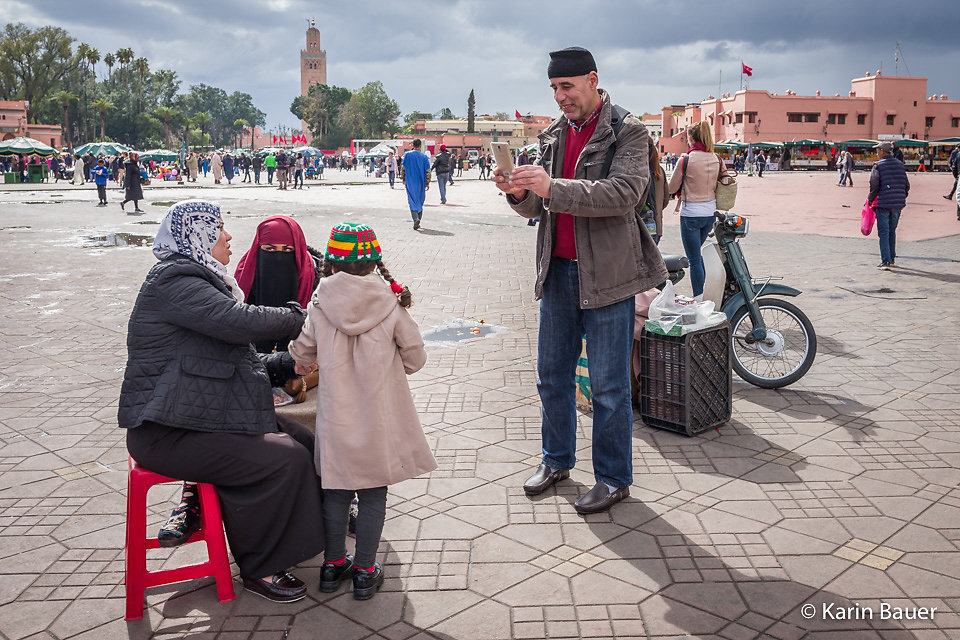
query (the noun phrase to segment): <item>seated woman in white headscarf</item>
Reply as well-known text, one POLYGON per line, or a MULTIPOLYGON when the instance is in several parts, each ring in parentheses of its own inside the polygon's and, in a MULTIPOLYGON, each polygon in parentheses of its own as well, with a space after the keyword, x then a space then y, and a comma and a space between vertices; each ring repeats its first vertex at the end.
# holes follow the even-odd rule
POLYGON ((294 338, 300 333, 305 314, 295 302, 285 307, 263 307, 243 304, 243 292, 226 268, 230 258, 230 235, 224 228, 217 204, 190 200, 169 207, 153 246, 159 262, 147 274, 128 324, 128 359, 120 396, 118 424, 127 430, 127 446, 131 456, 145 468, 170 477, 214 484, 219 494, 227 537, 246 589, 275 602, 293 602, 306 596, 306 586, 286 570, 318 554, 323 548, 320 483, 314 467, 314 436, 307 428, 276 415, 268 375, 251 342, 294 338))

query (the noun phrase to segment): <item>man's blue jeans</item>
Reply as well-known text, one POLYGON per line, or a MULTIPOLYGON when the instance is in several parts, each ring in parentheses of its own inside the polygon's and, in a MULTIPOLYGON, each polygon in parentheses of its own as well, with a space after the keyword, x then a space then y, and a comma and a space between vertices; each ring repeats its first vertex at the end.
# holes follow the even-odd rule
POLYGON ((896 256, 896 232, 902 209, 876 208, 876 220, 880 246, 881 260, 882 263, 894 263, 896 256))
POLYGON ((448 171, 443 173, 437 173, 437 180, 441 199, 441 203, 446 203, 446 189, 448 180, 450 175, 448 171))
POLYGON ((275 170, 275 167, 267 167, 268 180, 268 184, 272 184, 272 181, 275 170))
POLYGON ((595 479, 617 487, 632 485, 632 437, 633 415, 630 397, 630 361, 634 329, 635 303, 633 298, 595 309, 580 309, 578 262, 552 257, 541 300, 538 346, 538 388, 542 406, 542 436, 543 462, 555 470, 572 469, 576 463, 577 419, 575 401, 576 369, 581 351, 581 339, 585 334, 593 407, 593 460, 595 479))
POLYGON ((714 216, 681 216, 680 223, 681 239, 690 267, 690 277, 694 296, 702 295, 705 281, 705 270, 701 252, 701 248, 713 226, 715 220, 714 216))

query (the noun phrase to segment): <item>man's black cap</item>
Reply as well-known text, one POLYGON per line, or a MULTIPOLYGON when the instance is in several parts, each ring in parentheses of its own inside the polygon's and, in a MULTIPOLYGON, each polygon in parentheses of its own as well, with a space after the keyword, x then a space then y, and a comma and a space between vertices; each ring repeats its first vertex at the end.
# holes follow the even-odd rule
POLYGON ((585 75, 592 71, 596 72, 597 68, 594 58, 589 51, 581 47, 569 47, 561 50, 550 52, 550 60, 547 71, 548 78, 567 77, 573 77, 585 75))

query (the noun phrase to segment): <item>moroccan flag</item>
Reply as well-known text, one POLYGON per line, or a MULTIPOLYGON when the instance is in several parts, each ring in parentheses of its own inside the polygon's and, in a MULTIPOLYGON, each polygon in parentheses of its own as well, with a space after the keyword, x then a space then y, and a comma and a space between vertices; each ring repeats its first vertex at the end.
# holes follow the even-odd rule
POLYGON ((520 112, 517 110, 515 110, 515 115, 517 120, 522 120, 522 116, 520 112))
POLYGON ((748 76, 752 76, 752 68, 748 66, 741 62, 742 66, 742 73, 748 76))

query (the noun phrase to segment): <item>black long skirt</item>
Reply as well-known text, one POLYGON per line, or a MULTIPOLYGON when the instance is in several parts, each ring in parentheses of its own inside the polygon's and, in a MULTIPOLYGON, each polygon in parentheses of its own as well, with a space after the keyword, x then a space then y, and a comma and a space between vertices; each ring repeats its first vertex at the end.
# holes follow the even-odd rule
POLYGON ((324 548, 321 484, 314 466, 314 436, 308 429, 288 419, 277 416, 279 432, 260 435, 200 432, 170 427, 150 422, 127 431, 127 447, 132 457, 146 469, 174 478, 213 484, 218 491, 228 543, 243 578, 259 578, 269 576, 318 555, 324 548))

